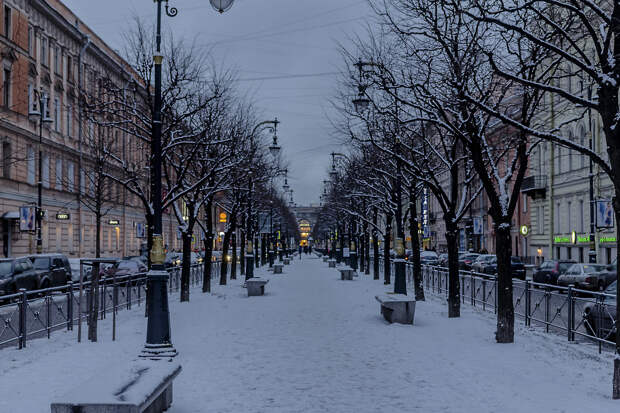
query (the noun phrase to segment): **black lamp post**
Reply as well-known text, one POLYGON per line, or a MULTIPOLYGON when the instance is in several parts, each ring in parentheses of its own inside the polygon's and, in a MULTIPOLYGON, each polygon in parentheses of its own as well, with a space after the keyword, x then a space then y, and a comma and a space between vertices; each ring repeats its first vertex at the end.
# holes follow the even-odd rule
POLYGON ((34 120, 38 119, 39 134, 38 151, 38 179, 37 183, 38 191, 37 207, 36 212, 36 221, 35 219, 37 233, 36 246, 37 255, 42 253, 42 219, 43 215, 42 202, 42 191, 43 179, 42 175, 43 171, 42 162, 42 145, 43 123, 52 123, 52 119, 49 116, 48 107, 48 97, 41 89, 38 93, 35 89, 35 97, 39 104, 38 109, 35 107, 29 109, 29 117, 34 120))
MULTIPOLYGON (((396 206, 396 236, 394 240, 394 248, 396 256, 394 262, 395 272, 394 293, 407 294, 406 289, 406 267, 404 237, 404 232, 402 218, 402 168, 400 154, 400 143, 398 135, 398 112, 397 99, 395 99, 394 105, 396 130, 395 134, 394 151, 396 158, 397 171, 394 184, 394 191, 396 206)), ((379 66, 373 62, 364 62, 360 59, 355 65, 359 71, 358 96, 352 102, 357 112, 361 113, 367 109, 370 102, 366 95, 366 86, 363 79, 369 74, 363 69, 367 66, 379 66)))
MULTIPOLYGON (((162 148, 161 144, 162 124, 161 116, 162 106, 162 72, 163 56, 161 52, 161 42, 162 4, 165 3, 164 7, 166 15, 174 18, 178 12, 177 8, 168 6, 168 0, 154 0, 157 4, 156 41, 156 51, 153 57, 155 74, 153 109, 150 170, 151 174, 151 202, 153 211, 152 236, 152 242, 150 254, 151 267, 147 275, 148 290, 147 297, 147 332, 146 343, 140 356, 144 358, 157 359, 167 358, 176 356, 177 352, 171 343, 170 317, 168 304, 167 283, 169 276, 164 266, 165 255, 162 222, 162 148)), ((210 0, 211 5, 221 13, 229 9, 235 0, 210 0)))
MULTIPOLYGON (((254 271, 254 251, 258 244, 254 239, 254 234, 253 215, 252 210, 254 178, 253 172, 250 165, 250 170, 248 173, 248 211, 246 225, 248 232, 246 239, 246 280, 253 277, 254 271)), ((274 120, 260 122, 253 130, 250 137, 251 139, 251 150, 253 155, 255 149, 255 137, 259 130, 267 129, 276 133, 279 122, 276 117, 274 120)))

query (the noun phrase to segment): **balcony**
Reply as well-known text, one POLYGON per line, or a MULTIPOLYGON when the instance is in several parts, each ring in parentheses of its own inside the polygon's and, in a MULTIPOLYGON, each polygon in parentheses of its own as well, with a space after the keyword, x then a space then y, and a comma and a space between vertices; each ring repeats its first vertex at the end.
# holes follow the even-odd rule
POLYGON ((521 188, 521 192, 530 196, 535 199, 538 198, 544 198, 546 194, 547 182, 547 176, 543 175, 535 175, 533 176, 529 176, 524 178, 521 188))

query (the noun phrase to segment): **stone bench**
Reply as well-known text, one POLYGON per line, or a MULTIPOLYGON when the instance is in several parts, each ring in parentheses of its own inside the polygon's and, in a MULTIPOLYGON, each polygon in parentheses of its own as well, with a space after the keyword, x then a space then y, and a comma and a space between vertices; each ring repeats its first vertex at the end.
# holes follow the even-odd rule
POLYGON ((329 261, 328 259, 328 264, 329 268, 335 268, 336 266, 336 260, 334 259, 330 259, 329 261))
POLYGON ((284 265, 290 265, 290 259, 288 258, 284 258, 283 261, 284 265))
POLYGON ((259 277, 254 277, 249 279, 245 282, 248 294, 248 296, 260 296, 264 295, 265 286, 269 280, 263 279, 259 277))
POLYGON ((415 311, 415 306, 416 302, 415 298, 402 294, 389 294, 379 295, 374 298, 381 304, 381 313, 388 322, 392 323, 409 324, 413 324, 415 311))
POLYGON ((274 274, 282 274, 283 272, 283 264, 276 263, 275 265, 274 263, 273 270, 274 274))
POLYGON ((329 258, 326 254, 325 256, 322 257, 323 262, 328 262, 329 258))
POLYGON ((113 368, 98 371, 94 378, 76 386, 64 397, 60 401, 51 403, 51 413, 159 413, 168 410, 172 403, 172 385, 174 378, 181 372, 181 365, 177 362, 144 360, 133 363, 130 368, 120 371, 113 368))
POLYGON ((341 275, 341 280, 353 280, 353 276, 355 271, 352 268, 348 267, 344 267, 338 269, 341 275))

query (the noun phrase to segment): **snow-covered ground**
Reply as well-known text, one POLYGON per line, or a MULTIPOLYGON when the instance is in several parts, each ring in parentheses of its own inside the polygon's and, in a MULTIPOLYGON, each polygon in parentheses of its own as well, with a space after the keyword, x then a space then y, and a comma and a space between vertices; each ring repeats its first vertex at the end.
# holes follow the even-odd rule
MULTIPOLYGON (((266 297, 248 297, 240 279, 226 286, 214 285, 214 293, 207 296, 193 289, 190 303, 180 304, 174 296, 171 302, 173 338, 183 370, 175 382, 173 413, 208 412, 525 412, 619 412, 620 402, 610 400, 612 363, 610 355, 599 355, 589 348, 564 341, 561 337, 518 327, 515 345, 494 344, 495 321, 492 314, 480 313, 464 307, 461 319, 447 319, 445 304, 436 297, 417 304, 415 326, 388 325, 381 316, 374 295, 392 288, 363 275, 353 281, 340 281, 339 273, 318 259, 305 256, 302 261, 294 260, 283 275, 271 275, 261 269, 259 275, 270 278, 266 297)), ((104 369, 121 368, 136 357, 142 347, 146 325, 142 308, 120 312, 118 337, 115 343, 104 332, 99 343, 76 343, 74 332, 57 333, 50 339, 31 340, 26 350, 0 350, 0 413, 48 413, 50 402, 104 369)))

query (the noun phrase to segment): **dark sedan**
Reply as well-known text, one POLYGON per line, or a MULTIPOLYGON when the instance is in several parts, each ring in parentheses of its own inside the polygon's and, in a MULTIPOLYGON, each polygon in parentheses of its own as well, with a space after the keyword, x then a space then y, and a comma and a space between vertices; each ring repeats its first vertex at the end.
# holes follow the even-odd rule
POLYGON ((584 307, 583 314, 584 325, 588 334, 606 340, 615 341, 615 327, 614 327, 616 315, 616 280, 605 289, 603 296, 602 294, 598 300, 588 302, 584 307))
MULTIPOLYGON (((525 280, 526 273, 524 264, 521 261, 519 257, 513 256, 511 259, 511 267, 512 277, 520 279, 525 280)), ((493 275, 497 275, 497 258, 495 257, 485 264, 481 272, 487 274, 493 275)))
POLYGON ((27 257, 12 259, 0 259, 0 296, 15 293, 22 288, 29 290, 36 290, 39 286, 39 273, 35 270, 31 261, 27 257))
POLYGON ((459 255, 459 267, 460 269, 470 271, 473 263, 477 258, 480 254, 474 253, 465 253, 459 255))
POLYGON ((575 262, 571 260, 547 260, 538 267, 533 274, 533 281, 537 283, 541 283, 550 284, 556 285, 558 277, 566 272, 575 262))
POLYGON ((142 261, 134 259, 124 259, 110 266, 105 272, 106 277, 111 276, 134 276, 148 271, 147 267, 142 261))

